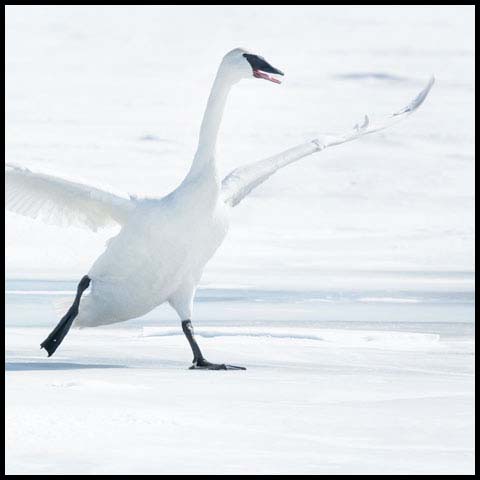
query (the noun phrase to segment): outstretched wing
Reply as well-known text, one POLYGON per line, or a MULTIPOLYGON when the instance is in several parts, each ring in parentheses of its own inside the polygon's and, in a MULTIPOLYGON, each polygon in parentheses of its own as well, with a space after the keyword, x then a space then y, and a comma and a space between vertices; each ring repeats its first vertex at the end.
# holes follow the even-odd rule
POLYGON ((235 206, 255 188, 266 180, 279 169, 304 157, 323 150, 328 147, 341 144, 378 131, 388 128, 407 117, 417 109, 423 103, 434 83, 434 77, 431 77, 427 85, 406 107, 376 122, 371 122, 368 116, 364 117, 363 123, 354 127, 352 131, 342 135, 323 135, 318 138, 292 148, 269 158, 248 164, 232 171, 222 182, 222 193, 225 203, 235 206))
POLYGON ((26 216, 34 218, 41 217, 45 222, 66 226, 74 224, 84 226, 95 232, 97 229, 113 223, 123 224, 134 206, 133 201, 90 186, 70 181, 54 176, 33 172, 28 169, 7 164, 5 172, 5 202, 7 210, 26 216))

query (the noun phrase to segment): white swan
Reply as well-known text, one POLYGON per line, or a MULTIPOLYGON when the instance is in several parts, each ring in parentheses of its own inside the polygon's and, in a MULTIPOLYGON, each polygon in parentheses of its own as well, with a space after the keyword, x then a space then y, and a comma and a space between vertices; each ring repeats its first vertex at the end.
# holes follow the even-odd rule
POLYGON ((376 123, 371 123, 367 117, 348 134, 335 136, 329 135, 322 136, 271 157, 235 169, 221 182, 217 174, 215 149, 218 132, 227 97, 231 87, 241 79, 254 77, 281 83, 274 75, 284 75, 281 71, 273 67, 261 57, 238 48, 225 55, 219 67, 209 98, 200 130, 198 147, 190 170, 183 181, 173 192, 162 198, 124 198, 92 187, 10 165, 6 166, 6 208, 14 212, 32 217, 40 216, 64 225, 79 223, 94 231, 110 223, 120 224, 121 231, 107 243, 107 247, 80 282, 74 303, 51 334, 41 345, 51 356, 62 341, 75 319, 76 325, 91 327, 124 321, 145 314, 164 302, 168 302, 177 312, 194 355, 192 368, 220 369, 241 368, 206 362, 194 337, 191 321, 194 295, 205 265, 225 238, 229 224, 228 211, 259 185, 279 169, 308 155, 386 128, 407 117, 421 105, 433 85, 433 77, 422 91, 408 106, 376 123), (81 298, 82 294, 90 285, 90 293, 81 298))

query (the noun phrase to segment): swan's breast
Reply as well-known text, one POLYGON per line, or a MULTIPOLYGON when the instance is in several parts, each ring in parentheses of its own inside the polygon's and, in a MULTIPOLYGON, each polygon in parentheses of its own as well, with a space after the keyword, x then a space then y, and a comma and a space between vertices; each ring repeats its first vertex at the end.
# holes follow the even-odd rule
POLYGON ((223 202, 217 202, 211 209, 200 203, 186 202, 171 199, 140 201, 132 218, 123 228, 117 236, 111 239, 105 252, 97 259, 89 273, 92 279, 98 278, 104 281, 127 284, 129 289, 153 290, 157 292, 163 292, 176 288, 185 276, 193 275, 198 278, 205 265, 223 241, 228 230, 228 211, 223 202))

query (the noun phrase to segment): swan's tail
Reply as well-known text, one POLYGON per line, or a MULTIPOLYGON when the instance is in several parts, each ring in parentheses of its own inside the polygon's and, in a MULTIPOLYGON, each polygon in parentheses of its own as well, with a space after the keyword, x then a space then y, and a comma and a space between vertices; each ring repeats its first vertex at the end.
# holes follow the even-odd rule
POLYGON ((88 287, 90 283, 90 279, 88 276, 84 276, 77 287, 77 293, 74 301, 72 305, 51 333, 41 344, 41 348, 44 348, 47 352, 49 357, 53 354, 60 345, 67 334, 74 320, 78 315, 80 300, 83 293, 88 287))

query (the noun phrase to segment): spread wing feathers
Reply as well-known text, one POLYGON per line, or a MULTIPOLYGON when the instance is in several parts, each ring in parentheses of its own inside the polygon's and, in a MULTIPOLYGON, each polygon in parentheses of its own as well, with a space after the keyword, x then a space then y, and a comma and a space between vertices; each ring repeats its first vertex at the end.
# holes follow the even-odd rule
POLYGON ((26 216, 34 218, 40 217, 46 222, 63 226, 78 225, 86 227, 95 232, 99 228, 116 223, 123 224, 135 204, 130 200, 99 189, 46 174, 35 173, 25 168, 7 164, 5 171, 5 202, 7 210, 26 216))
POLYGON ((434 83, 434 77, 431 78, 425 88, 404 108, 376 122, 371 122, 368 116, 364 117, 363 123, 355 125, 352 131, 342 135, 323 135, 315 139, 263 160, 251 163, 233 170, 222 182, 222 194, 225 202, 234 207, 255 188, 266 180, 279 169, 304 157, 323 150, 328 147, 341 144, 390 127, 407 117, 417 109, 423 103, 434 83))

